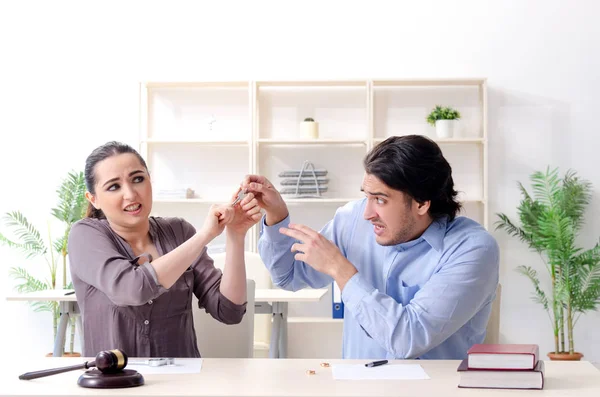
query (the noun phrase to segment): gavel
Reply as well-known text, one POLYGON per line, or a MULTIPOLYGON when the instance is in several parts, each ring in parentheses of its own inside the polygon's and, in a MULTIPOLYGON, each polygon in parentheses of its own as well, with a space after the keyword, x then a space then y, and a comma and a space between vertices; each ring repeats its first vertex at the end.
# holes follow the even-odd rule
POLYGON ((53 369, 44 370, 25 373, 19 376, 19 379, 24 380, 29 380, 61 373, 79 369, 87 369, 95 367, 103 374, 114 374, 123 370, 127 364, 128 358, 125 352, 119 349, 102 351, 97 354, 94 361, 87 361, 82 364, 53 369))

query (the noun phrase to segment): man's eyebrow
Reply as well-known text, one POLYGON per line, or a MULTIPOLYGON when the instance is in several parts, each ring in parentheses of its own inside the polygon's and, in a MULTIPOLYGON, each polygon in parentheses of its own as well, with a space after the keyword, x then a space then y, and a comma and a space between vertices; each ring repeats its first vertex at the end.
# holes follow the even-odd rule
MULTIPOLYGON (((390 197, 388 194, 381 192, 370 192, 366 191, 366 193, 373 196, 377 196, 390 197)), ((360 191, 363 192, 365 192, 364 188, 361 187, 360 191)))
MULTIPOLYGON (((118 176, 107 181, 103 184, 103 187, 110 183, 118 181, 120 179, 118 176)), ((144 171, 142 170, 136 170, 129 173, 129 175, 130 177, 136 174, 140 173, 144 173, 144 171)))

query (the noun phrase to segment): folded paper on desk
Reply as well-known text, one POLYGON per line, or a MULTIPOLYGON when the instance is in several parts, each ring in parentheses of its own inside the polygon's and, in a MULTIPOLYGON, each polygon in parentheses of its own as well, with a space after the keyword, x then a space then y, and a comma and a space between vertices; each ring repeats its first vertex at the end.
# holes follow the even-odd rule
POLYGON ((417 364, 391 364, 374 367, 365 367, 364 364, 341 364, 337 365, 333 365, 332 375, 335 380, 395 380, 430 379, 421 366, 417 364))
MULTIPOLYGON (((165 365, 152 367, 147 365, 127 365, 127 369, 134 369, 143 375, 152 374, 198 374, 201 372, 202 364, 202 358, 177 358, 174 365, 165 365)), ((137 359, 134 361, 143 361, 137 359)))

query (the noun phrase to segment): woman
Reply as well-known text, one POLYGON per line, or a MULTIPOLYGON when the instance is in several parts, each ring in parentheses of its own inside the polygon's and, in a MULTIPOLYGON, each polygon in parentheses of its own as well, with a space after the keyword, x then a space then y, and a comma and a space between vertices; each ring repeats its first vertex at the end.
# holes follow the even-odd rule
POLYGON ((121 348, 131 357, 200 357, 192 317, 192 292, 198 297, 200 308, 205 308, 216 320, 229 324, 240 323, 246 307, 246 278, 244 258, 244 241, 247 230, 261 218, 260 208, 252 194, 248 194, 242 201, 233 205, 213 205, 210 209, 203 227, 197 232, 191 224, 180 218, 150 217, 152 202, 152 187, 147 167, 142 157, 132 147, 116 142, 110 142, 93 150, 86 161, 85 174, 87 191, 85 196, 89 202, 87 217, 73 225, 68 244, 71 274, 83 321, 84 335, 83 355, 92 357, 102 350, 121 348), (223 272, 215 268, 212 260, 207 254, 206 245, 221 233, 226 229, 226 258, 223 272))

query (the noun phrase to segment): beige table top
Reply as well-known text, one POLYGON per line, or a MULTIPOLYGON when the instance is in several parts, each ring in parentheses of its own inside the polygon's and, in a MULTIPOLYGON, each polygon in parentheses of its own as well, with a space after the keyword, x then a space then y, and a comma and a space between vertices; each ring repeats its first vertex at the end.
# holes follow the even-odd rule
MULTIPOLYGON (((317 302, 327 293, 327 289, 305 289, 293 292, 274 288, 268 289, 255 289, 255 302, 317 302)), ((13 293, 6 296, 6 300, 11 301, 71 301, 76 302, 76 294, 66 295, 65 294, 74 290, 68 290, 57 289, 53 290, 48 290, 25 293, 13 293)))
MULTIPOLYGON (((457 387, 459 377, 456 371, 459 361, 443 360, 391 361, 395 364, 420 364, 431 379, 427 380, 378 380, 360 381, 356 380, 342 381, 332 379, 331 368, 321 368, 319 359, 204 359, 200 374, 157 375, 145 374, 145 386, 126 389, 88 389, 79 387, 76 382, 82 371, 74 371, 29 381, 18 380, 18 374, 30 371, 83 363, 86 359, 76 358, 40 358, 26 362, 22 359, 16 363, 3 362, 0 366, 1 371, 0 396, 206 396, 238 397, 273 396, 298 397, 312 396, 337 397, 379 396, 383 397, 414 396, 424 397, 433 396, 557 396, 600 397, 600 371, 588 362, 546 362, 546 378, 544 390, 505 390, 461 389, 457 387), (306 375, 306 369, 316 369, 316 375, 306 375)), ((330 363, 364 363, 364 360, 331 360, 330 363)))

